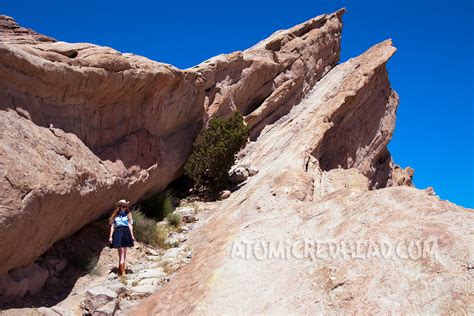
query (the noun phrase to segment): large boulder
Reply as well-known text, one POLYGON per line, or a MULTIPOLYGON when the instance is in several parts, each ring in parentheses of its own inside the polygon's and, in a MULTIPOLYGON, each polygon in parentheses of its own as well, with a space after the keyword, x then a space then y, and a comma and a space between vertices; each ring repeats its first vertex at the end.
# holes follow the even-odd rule
POLYGON ((343 9, 332 14, 322 15, 287 30, 278 32, 248 50, 218 56, 190 69, 183 70, 131 54, 123 54, 111 48, 85 43, 69 43, 61 42, 20 26, 10 17, 0 16, 0 124, 2 131, 0 139, 0 225, 3 241, 0 247, 0 276, 14 268, 30 264, 55 242, 72 234, 88 223, 110 211, 116 201, 123 198, 135 202, 147 192, 160 191, 181 174, 183 165, 192 148, 192 141, 211 115, 225 116, 236 110, 243 112, 255 138, 265 125, 279 118, 308 93, 317 80, 335 66, 339 59, 343 9))
POLYGON ((189 235, 188 242, 195 252, 193 260, 155 294, 130 311, 132 315, 169 314, 343 314, 356 314, 362 311, 372 314, 470 314, 474 309, 474 293, 473 270, 474 246, 472 239, 474 212, 433 196, 430 192, 410 187, 411 169, 400 170, 393 163, 386 147, 394 130, 398 96, 391 90, 385 65, 395 51, 390 41, 383 41, 361 55, 337 66, 324 76, 301 102, 271 127, 264 128, 258 140, 245 148, 238 164, 255 164, 260 171, 220 204, 213 214, 189 235), (177 300, 185 304, 174 304, 177 300))

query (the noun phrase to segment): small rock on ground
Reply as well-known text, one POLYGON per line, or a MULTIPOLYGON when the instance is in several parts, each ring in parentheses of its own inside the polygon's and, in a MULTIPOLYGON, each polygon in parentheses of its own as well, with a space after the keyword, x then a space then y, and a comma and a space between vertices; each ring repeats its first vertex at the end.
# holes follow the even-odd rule
POLYGON ((155 286, 151 285, 139 285, 135 286, 131 289, 132 291, 133 292, 143 294, 150 294, 155 292, 155 286))
POLYGON ((157 269, 152 269, 146 270, 139 274, 138 273, 138 278, 142 279, 151 278, 161 278, 166 276, 166 273, 160 268, 155 268, 157 269))
POLYGON ((225 190, 221 192, 220 197, 221 199, 225 199, 229 197, 230 197, 231 193, 229 190, 225 190))
POLYGON ((90 289, 86 291, 86 297, 84 302, 84 306, 90 313, 94 313, 97 309, 112 301, 114 301, 117 297, 117 293, 103 286, 97 286, 90 289))

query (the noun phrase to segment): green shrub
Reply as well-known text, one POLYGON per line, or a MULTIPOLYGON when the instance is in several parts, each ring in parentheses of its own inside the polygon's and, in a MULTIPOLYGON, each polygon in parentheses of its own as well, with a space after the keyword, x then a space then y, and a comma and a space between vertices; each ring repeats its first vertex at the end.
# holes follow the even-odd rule
POLYGON ((249 135, 249 129, 245 124, 242 116, 239 112, 235 112, 230 118, 212 118, 207 129, 203 129, 193 144, 193 150, 184 167, 184 171, 186 176, 193 180, 196 187, 203 187, 212 191, 216 192, 225 187, 228 181, 228 172, 235 162, 235 156, 238 152, 245 144, 249 135))
POLYGON ((157 228, 157 245, 161 247, 162 248, 167 249, 170 247, 169 245, 165 243, 165 241, 168 237, 169 233, 175 230, 175 227, 168 225, 158 225, 157 228))
POLYGON ((170 225, 177 227, 179 226, 181 222, 181 218, 180 214, 176 213, 169 213, 166 218, 170 225))
POLYGON ((147 217, 155 219, 159 221, 163 220, 167 215, 173 212, 173 208, 171 198, 167 192, 160 192, 154 194, 145 200, 141 202, 141 208, 143 212, 147 217))
MULTIPOLYGON (((171 231, 175 231, 175 227, 168 225, 157 225, 157 222, 153 219, 146 217, 146 215, 139 210, 133 212, 133 218, 134 222, 133 226, 134 234, 137 240, 144 243, 154 246, 158 246, 165 249, 169 248, 165 241, 171 231)), ((170 213, 169 216, 176 213, 170 213)), ((182 219, 179 216, 179 221, 182 219)))
POLYGON ((156 227, 156 221, 152 219, 148 218, 140 211, 133 211, 133 228, 134 234, 137 240, 144 243, 152 245, 157 245, 159 236, 156 227))

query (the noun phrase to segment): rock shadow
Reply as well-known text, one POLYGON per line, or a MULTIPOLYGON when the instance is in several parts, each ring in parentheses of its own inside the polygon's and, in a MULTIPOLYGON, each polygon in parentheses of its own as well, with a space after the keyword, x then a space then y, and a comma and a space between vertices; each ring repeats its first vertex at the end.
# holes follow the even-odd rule
POLYGON ((99 257, 103 249, 109 246, 108 237, 108 231, 109 227, 106 219, 102 219, 86 226, 71 236, 55 243, 50 249, 37 259, 35 263, 49 271, 49 276, 41 290, 35 294, 27 292, 25 296, 21 297, 4 296, 0 297, 0 310, 8 312, 9 309, 20 308, 28 308, 51 307, 58 304, 70 295, 78 279, 87 274, 100 273, 96 270, 99 257))

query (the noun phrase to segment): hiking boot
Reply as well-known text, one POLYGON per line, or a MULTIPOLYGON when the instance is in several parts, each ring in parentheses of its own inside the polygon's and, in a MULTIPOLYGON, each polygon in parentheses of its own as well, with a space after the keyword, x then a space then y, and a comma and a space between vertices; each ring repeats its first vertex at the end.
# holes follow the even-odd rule
POLYGON ((123 264, 119 264, 118 271, 118 276, 120 276, 124 275, 124 266, 123 264))

